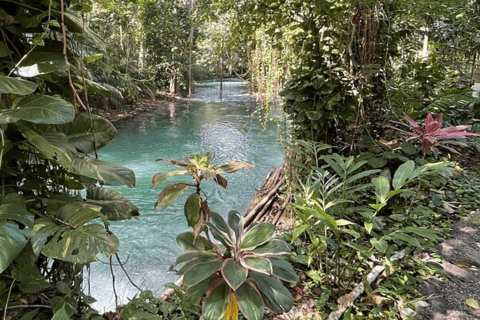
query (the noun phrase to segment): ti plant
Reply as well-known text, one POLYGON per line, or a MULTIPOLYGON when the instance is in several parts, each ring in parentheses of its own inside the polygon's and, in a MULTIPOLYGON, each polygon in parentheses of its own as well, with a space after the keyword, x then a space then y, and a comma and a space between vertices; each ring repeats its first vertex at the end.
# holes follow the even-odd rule
POLYGON ((435 118, 429 113, 425 119, 424 128, 420 127, 418 123, 405 113, 404 117, 409 124, 410 128, 413 132, 409 132, 393 127, 391 127, 409 136, 407 140, 416 140, 421 144, 423 151, 432 151, 437 157, 439 152, 437 147, 442 147, 453 153, 460 153, 450 145, 455 145, 463 147, 467 147, 467 144, 464 143, 455 139, 467 136, 479 136, 478 134, 464 131, 471 127, 467 125, 454 126, 445 128, 441 128, 443 120, 443 114, 439 113, 435 118))
POLYGON ((192 187, 197 189, 187 197, 185 204, 184 211, 187 222, 190 227, 194 228, 195 238, 204 230, 204 222, 210 220, 209 211, 207 200, 203 200, 201 196, 201 184, 203 180, 213 180, 224 188, 227 188, 227 180, 221 175, 225 173, 231 173, 241 169, 249 169, 254 167, 253 164, 237 160, 221 166, 216 167, 211 163, 216 155, 212 152, 208 152, 187 156, 183 161, 160 159, 156 159, 183 169, 164 173, 158 173, 153 176, 152 181, 152 187, 155 187, 163 183, 166 179, 177 176, 190 175, 194 181, 194 183, 179 182, 166 185, 161 192, 155 205, 158 210, 163 210, 174 203, 186 190, 192 187))
POLYGON ((177 243, 186 252, 177 258, 174 266, 184 264, 176 273, 183 276, 183 284, 186 288, 185 297, 189 303, 196 305, 205 296, 202 315, 206 320, 214 320, 227 318, 238 319, 238 309, 249 320, 262 320, 265 306, 274 313, 288 311, 292 308, 293 300, 291 293, 280 281, 297 282, 298 278, 292 266, 280 257, 290 252, 289 246, 283 241, 273 237, 276 227, 269 223, 259 223, 245 230, 243 216, 237 212, 231 211, 228 216, 228 223, 218 213, 210 212, 211 221, 205 223, 209 231, 219 243, 214 244, 203 236, 196 237, 193 232, 184 232, 177 236, 177 243))

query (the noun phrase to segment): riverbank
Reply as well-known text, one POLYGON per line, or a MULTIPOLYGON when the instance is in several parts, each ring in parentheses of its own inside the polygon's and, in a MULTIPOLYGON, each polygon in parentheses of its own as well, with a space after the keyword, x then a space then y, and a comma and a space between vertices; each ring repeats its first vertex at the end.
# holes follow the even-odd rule
POLYGON ((101 116, 105 118, 111 122, 114 122, 130 118, 140 113, 151 111, 155 109, 164 105, 169 102, 172 102, 183 99, 181 96, 163 92, 162 93, 158 93, 153 97, 149 97, 141 99, 137 101, 125 109, 110 109, 106 110, 100 109, 95 109, 94 113, 101 116))

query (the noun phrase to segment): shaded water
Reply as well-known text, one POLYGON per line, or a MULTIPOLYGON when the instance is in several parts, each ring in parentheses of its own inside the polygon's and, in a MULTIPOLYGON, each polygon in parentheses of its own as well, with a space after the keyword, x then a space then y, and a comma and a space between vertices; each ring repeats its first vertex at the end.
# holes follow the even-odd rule
MULTIPOLYGON (((173 166, 154 161, 159 158, 182 160, 184 156, 204 151, 214 151, 216 155, 214 165, 220 165, 235 160, 247 161, 256 164, 254 169, 239 171, 225 176, 228 181, 228 188, 224 189, 209 180, 201 184, 208 197, 210 207, 214 211, 224 215, 231 210, 243 212, 270 169, 282 163, 283 156, 277 137, 277 126, 270 123, 266 128, 260 125, 252 113, 255 107, 254 98, 243 94, 246 88, 239 82, 225 82, 222 103, 218 99, 218 84, 211 83, 196 88, 196 92, 192 99, 173 102, 154 110, 117 123, 118 135, 111 143, 99 152, 100 158, 132 169, 135 173, 137 181, 137 188, 115 187, 139 207, 141 216, 137 219, 112 223, 110 228, 120 239, 120 257, 127 262, 125 267, 133 281, 143 289, 147 289, 159 294, 165 290, 164 283, 176 281, 177 277, 168 271, 169 266, 181 251, 174 240, 177 234, 188 229, 183 213, 183 203, 188 192, 174 205, 161 212, 154 210, 153 206, 160 190, 150 188, 151 178, 155 173, 175 170, 173 166)), ((91 278, 91 295, 99 301, 93 306, 101 311, 114 309, 115 302, 109 265, 100 262, 92 265, 91 278)), ((138 292, 128 281, 119 267, 114 267, 119 303, 125 303, 138 292)), ((169 181, 185 180, 185 177, 177 177, 169 181)))

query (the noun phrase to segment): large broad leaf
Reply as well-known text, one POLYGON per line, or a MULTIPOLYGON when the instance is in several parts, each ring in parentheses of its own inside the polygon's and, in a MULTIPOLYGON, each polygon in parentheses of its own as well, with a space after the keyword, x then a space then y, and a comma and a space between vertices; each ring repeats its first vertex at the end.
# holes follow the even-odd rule
POLYGON ((284 260, 274 258, 270 258, 271 264, 272 264, 273 272, 272 274, 279 279, 284 281, 291 282, 298 282, 299 280, 298 276, 293 268, 291 264, 284 260))
POLYGON ((33 215, 26 211, 25 202, 21 196, 15 193, 7 195, 1 202, 0 209, 0 273, 2 273, 18 255, 24 248, 28 241, 30 229, 33 225, 33 215), (29 228, 20 228, 19 223, 29 228))
POLYGON ((12 275, 16 281, 20 283, 20 290, 25 293, 34 293, 51 287, 50 283, 46 280, 44 276, 40 271, 36 264, 37 258, 32 249, 30 245, 27 245, 22 252, 16 259, 15 266, 12 271, 12 275))
POLYGON ((229 300, 229 295, 230 293, 228 285, 223 282, 216 287, 206 299, 204 304, 203 309, 202 315, 205 320, 221 320, 224 316, 227 309, 228 304, 229 300))
POLYGON ((162 191, 159 195, 158 199, 154 207, 158 210, 163 210, 174 203, 189 187, 192 187, 192 185, 185 183, 176 183, 172 184, 168 184, 162 191))
POLYGON ((278 239, 271 239, 273 240, 267 242, 264 244, 256 248, 251 252, 258 256, 279 256, 287 254, 291 251, 288 245, 285 241, 278 239))
POLYGON ((65 23, 70 31, 74 32, 76 37, 81 43, 84 42, 104 52, 106 51, 105 43, 99 35, 92 31, 89 27, 84 25, 83 19, 71 12, 64 12, 65 19, 65 23))
POLYGON ((263 319, 263 314, 265 306, 262 298, 259 292, 250 285, 248 283, 244 283, 236 292, 237 300, 241 311, 244 316, 249 320, 259 320, 263 319))
POLYGON ((37 88, 37 84, 20 78, 9 77, 0 75, 0 94, 7 93, 21 95, 28 95, 34 92, 37 88))
POLYGON ((233 290, 237 290, 245 281, 248 275, 248 271, 245 267, 241 265, 240 261, 231 259, 226 259, 223 265, 221 270, 223 277, 228 284, 233 290))
POLYGON ((250 169, 255 167, 254 164, 237 160, 234 161, 229 163, 225 165, 223 165, 217 168, 216 173, 219 174, 226 173, 230 173, 243 169, 250 169))
POLYGON ((246 256, 242 258, 240 258, 241 265, 250 270, 270 275, 272 274, 272 264, 270 260, 266 258, 251 256, 246 256))
POLYGON ((167 179, 175 176, 186 175, 188 174, 188 171, 184 170, 179 170, 175 171, 172 171, 164 173, 159 173, 155 174, 152 178, 152 187, 155 187, 159 185, 165 181, 167 179))
POLYGON ((71 166, 72 160, 71 154, 72 154, 71 146, 69 146, 66 136, 60 132, 48 132, 41 134, 32 129, 32 125, 23 121, 19 121, 18 125, 23 135, 40 153, 48 159, 56 162, 67 168, 71 166))
POLYGON ((85 158, 77 157, 72 160, 72 164, 70 168, 68 168, 70 172, 81 175, 98 180, 100 182, 107 185, 126 185, 130 187, 134 187, 136 183, 135 179, 135 175, 133 171, 127 168, 111 163, 93 158, 85 158))
POLYGON ((106 145, 116 136, 117 132, 116 128, 108 120, 96 115, 89 115, 85 113, 78 113, 75 117, 72 122, 62 125, 57 126, 56 129, 65 133, 70 143, 80 152, 87 154, 92 152, 96 149, 98 150, 106 145))
POLYGON ((49 204, 48 212, 52 215, 48 217, 37 219, 33 228, 32 241, 34 251, 37 255, 40 250, 46 256, 52 258, 75 263, 86 264, 97 260, 96 256, 100 253, 110 256, 117 252, 119 243, 117 237, 109 232, 100 224, 90 224, 91 220, 101 217, 101 207, 89 205, 81 202, 79 203, 55 203, 49 204), (42 245, 49 240, 45 246, 42 245))
POLYGON ((0 222, 0 247, 2 248, 0 251, 0 273, 4 271, 10 264, 20 253, 28 242, 28 234, 25 230, 21 230, 17 224, 13 222, 0 222))
POLYGON ((180 246, 183 251, 214 251, 214 247, 213 247, 212 243, 205 238, 201 236, 196 237, 192 232, 183 232, 176 237, 177 244, 180 246))
POLYGON ((34 123, 45 124, 60 124, 67 123, 73 120, 75 115, 75 110, 72 104, 62 99, 50 96, 42 95, 30 95, 20 100, 14 109, 6 109, 0 110, 0 123, 13 123, 23 119, 34 123))
POLYGON ((101 206, 102 208, 101 212, 107 216, 108 220, 114 221, 118 221, 128 219, 139 216, 139 211, 137 207, 129 200, 119 192, 115 190, 107 188, 90 187, 87 190, 86 202, 91 204, 101 206))
POLYGON ((50 52, 33 51, 21 62, 18 69, 16 70, 17 74, 23 77, 33 77, 39 75, 46 74, 54 72, 64 72, 68 71, 70 67, 62 55, 50 52))
POLYGON ((212 277, 210 277, 205 280, 197 284, 198 285, 188 287, 185 291, 185 299, 189 302, 195 305, 197 305, 202 297, 206 293, 208 289, 216 279, 212 277))
POLYGON ((189 227, 195 227, 199 219, 200 210, 201 206, 201 198, 196 192, 192 192, 187 198, 185 202, 184 209, 184 213, 189 227))
POLYGON ((377 198, 382 203, 386 201, 387 195, 390 189, 390 185, 388 180, 387 178, 383 176, 379 176, 379 177, 372 179, 372 183, 374 186, 376 190, 377 198))
POLYGON ((251 228, 245 235, 241 241, 240 249, 245 250, 251 250, 261 245, 270 240, 274 233, 276 228, 273 224, 267 223, 260 223, 251 228))
POLYGON ((249 278, 254 281, 257 287, 261 292, 264 299, 265 304, 273 313, 280 312, 288 312, 292 308, 293 304, 293 298, 289 290, 282 285, 279 280, 269 276, 253 272, 249 278))
POLYGON ((0 58, 8 56, 12 53, 13 53, 8 47, 5 43, 5 42, 0 41, 0 58))
POLYGON ((220 259, 210 261, 204 262, 198 264, 193 268, 192 268, 185 273, 183 278, 183 282, 186 287, 192 286, 197 284, 206 279, 216 272, 220 270, 224 262, 220 259))
POLYGON ((395 191, 401 188, 402 188, 405 183, 409 178, 413 171, 414 171, 415 165, 413 161, 407 161, 399 167, 395 173, 392 181, 392 185, 395 191))

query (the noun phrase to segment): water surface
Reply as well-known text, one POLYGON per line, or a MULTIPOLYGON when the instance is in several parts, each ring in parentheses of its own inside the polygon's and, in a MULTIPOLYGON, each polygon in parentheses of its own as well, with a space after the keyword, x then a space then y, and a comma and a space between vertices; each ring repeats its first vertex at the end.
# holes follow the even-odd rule
MULTIPOLYGON (((196 88, 196 92, 192 98, 164 104, 154 111, 140 114, 132 118, 114 124, 118 130, 118 136, 99 152, 100 158, 132 169, 135 173, 137 181, 137 188, 115 187, 140 208, 140 218, 112 223, 110 228, 118 237, 120 241, 119 253, 132 280, 143 289, 147 289, 159 294, 165 290, 164 283, 176 281, 177 277, 168 271, 169 266, 181 251, 174 240, 177 234, 188 229, 183 213, 183 204, 188 192, 174 205, 161 212, 154 210, 154 204, 161 188, 151 189, 151 178, 155 173, 175 170, 175 167, 154 160, 160 158, 181 160, 187 155, 204 151, 214 151, 216 155, 214 165, 220 165, 235 160, 241 160, 254 163, 255 169, 237 171, 226 176, 229 186, 225 189, 208 180, 202 184, 212 210, 225 216, 231 210, 243 212, 270 169, 282 163, 283 157, 277 137, 277 128, 274 123, 263 127, 252 113, 255 107, 254 97, 244 94, 246 88, 239 82, 225 82, 222 102, 218 98, 218 84, 210 83, 196 88)), ((114 309, 115 302, 109 265, 100 262, 92 265, 91 284, 91 294, 99 301, 93 306, 101 311, 114 309)), ((117 293, 121 303, 125 303, 138 292, 129 282, 119 267, 114 267, 117 293)), ((169 181, 189 181, 187 177, 176 177, 169 181)))

